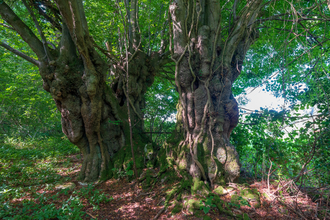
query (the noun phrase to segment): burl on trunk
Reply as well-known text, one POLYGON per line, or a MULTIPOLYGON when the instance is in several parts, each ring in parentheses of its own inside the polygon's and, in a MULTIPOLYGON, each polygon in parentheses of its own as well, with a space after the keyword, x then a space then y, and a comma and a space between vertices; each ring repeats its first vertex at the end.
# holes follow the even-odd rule
POLYGON ((240 73, 245 55, 250 46, 257 37, 253 24, 261 7, 262 0, 252 1, 245 6, 240 15, 232 23, 230 29, 223 27, 222 20, 228 19, 222 15, 222 10, 219 1, 188 1, 178 0, 170 5, 170 12, 172 20, 173 48, 172 57, 176 64, 176 83, 180 96, 180 103, 178 109, 178 121, 177 130, 181 130, 183 136, 177 135, 176 142, 180 144, 171 150, 179 168, 185 169, 195 178, 207 181, 212 185, 236 180, 240 173, 240 165, 237 152, 229 140, 231 132, 237 125, 239 116, 237 103, 231 91, 232 85, 240 73), (179 142, 177 138, 183 139, 179 142))

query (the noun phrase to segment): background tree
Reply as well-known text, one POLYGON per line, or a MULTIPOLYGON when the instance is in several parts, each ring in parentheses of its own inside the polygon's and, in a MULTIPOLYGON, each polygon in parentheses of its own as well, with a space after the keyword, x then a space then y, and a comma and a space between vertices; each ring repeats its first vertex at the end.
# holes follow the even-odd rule
MULTIPOLYGON (((328 163, 329 158, 328 153, 329 129, 328 131, 329 115, 327 94, 329 70, 327 66, 329 62, 329 28, 326 24, 329 18, 329 8, 326 1, 313 2, 299 1, 286 5, 283 1, 273 5, 265 13, 269 18, 261 18, 262 26, 259 27, 260 33, 259 38, 247 53, 244 69, 234 85, 233 90, 237 94, 246 86, 251 87, 245 92, 250 93, 258 87, 263 85, 264 91, 272 91, 276 97, 281 97, 284 101, 283 106, 279 106, 279 111, 271 111, 264 109, 252 113, 250 117, 245 117, 246 123, 239 126, 234 135, 235 143, 245 168, 252 170, 255 177, 265 176, 272 162, 275 173, 281 178, 300 179, 299 184, 307 186, 323 186, 328 180, 328 175, 321 175, 328 163), (273 9, 277 9, 277 15, 271 15, 273 9), (301 178, 302 173, 306 178, 301 178)), ((251 114, 241 111, 242 116, 251 114)))

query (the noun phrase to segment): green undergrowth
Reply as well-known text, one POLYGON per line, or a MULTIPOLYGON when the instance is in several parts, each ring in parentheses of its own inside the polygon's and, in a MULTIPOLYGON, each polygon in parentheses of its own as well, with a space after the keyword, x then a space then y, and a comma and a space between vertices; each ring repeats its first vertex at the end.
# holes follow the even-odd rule
POLYGON ((31 190, 29 197, 21 201, 18 205, 14 205, 8 202, 2 203, 0 209, 0 218, 3 219, 81 219, 87 215, 83 210, 84 206, 83 201, 87 200, 89 205, 92 205, 94 211, 100 209, 99 205, 102 203, 112 202, 113 198, 101 192, 101 190, 95 189, 93 185, 89 185, 80 189, 76 190, 63 189, 52 195, 48 195, 45 193, 39 193, 31 190), (63 195, 65 199, 63 201, 63 195))
MULTIPOLYGON (((79 153, 79 149, 70 143, 66 138, 56 137, 49 137, 45 138, 27 139, 24 140, 7 138, 0 143, 0 219, 49 219, 53 218, 64 219, 79 219, 83 215, 81 198, 88 195, 81 190, 76 193, 63 191, 59 192, 55 195, 50 195, 48 192, 55 189, 55 185, 65 182, 70 181, 69 173, 76 168, 72 166, 72 162, 68 155, 79 153), (67 194, 65 201, 60 199, 61 194, 67 194)), ((100 199, 104 198, 101 193, 96 191, 93 195, 90 192, 91 203, 97 205, 100 199)), ((80 155, 74 156, 79 159, 80 155)))
POLYGON ((9 139, 0 145, 0 175, 1 191, 7 188, 18 187, 25 187, 49 183, 53 183, 60 180, 61 176, 57 173, 64 172, 59 168, 67 168, 71 167, 71 161, 65 157, 68 155, 76 154, 80 151, 65 138, 61 139, 57 138, 42 138, 44 139, 25 140, 25 141, 9 139))

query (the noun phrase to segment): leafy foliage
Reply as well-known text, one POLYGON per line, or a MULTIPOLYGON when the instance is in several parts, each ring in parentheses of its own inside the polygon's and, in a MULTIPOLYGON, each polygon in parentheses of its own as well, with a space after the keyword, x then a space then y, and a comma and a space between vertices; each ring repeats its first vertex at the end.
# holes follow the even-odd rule
POLYGON ((51 196, 39 192, 40 186, 45 191, 54 190, 55 185, 64 181, 69 181, 71 177, 63 177, 63 173, 68 173, 72 171, 72 164, 69 158, 65 158, 68 155, 76 154, 80 151, 66 139, 60 139, 51 137, 47 138, 28 140, 23 141, 14 139, 6 140, 4 145, 0 149, 0 154, 3 156, 0 160, 0 181, 2 184, 0 187, 0 219, 50 219, 54 218, 61 219, 81 219, 84 215, 82 200, 86 198, 93 207, 93 209, 98 210, 101 203, 106 203, 112 200, 109 196, 103 193, 90 184, 87 186, 72 192, 68 189, 62 190, 51 196), (12 201, 18 199, 23 200, 18 204, 13 204, 12 201), (62 195, 65 195, 69 198, 61 202, 62 195), (59 201, 60 204, 52 202, 50 201, 59 201))
MULTIPOLYGON (((323 18, 328 19, 330 14, 326 4, 310 1, 273 1, 266 5, 258 19, 261 24, 258 28, 259 39, 252 46, 247 55, 241 75, 235 82, 232 90, 236 96, 245 94, 260 86, 265 86, 265 90, 273 92, 275 96, 285 98, 288 107, 279 111, 264 109, 247 113, 242 111, 240 122, 231 135, 231 142, 236 146, 245 176, 264 180, 269 176, 276 179, 297 178, 302 173, 306 178, 298 178, 302 186, 318 187, 330 184, 330 175, 328 171, 330 166, 330 118, 329 35, 329 26, 325 24, 323 18), (310 109, 312 106, 315 112, 311 114, 297 112, 310 109), (310 20, 304 18, 307 16, 315 18, 310 20), (297 127, 299 121, 305 122, 297 127)), ((0 218, 6 219, 30 217, 36 219, 65 218, 76 219, 82 218, 83 214, 81 202, 82 197, 88 200, 97 210, 100 203, 112 200, 91 185, 74 193, 68 200, 62 202, 60 208, 48 203, 45 196, 36 192, 36 186, 43 185, 50 189, 54 184, 63 180, 59 174, 59 165, 69 167, 70 162, 64 156, 80 152, 66 138, 62 138, 60 115, 50 95, 42 89, 42 81, 36 68, 0 47, 0 166, 0 218), (10 200, 24 197, 31 192, 35 200, 23 200, 19 209, 11 205, 10 200)), ((167 140, 168 134, 175 126, 176 105, 178 101, 178 95, 172 80, 159 77, 149 89, 145 98, 147 107, 144 111, 144 124, 145 130, 156 144, 161 145, 167 140)), ((100 47, 105 48, 106 43, 111 44, 111 51, 119 59, 123 54, 123 37, 127 22, 122 20, 119 11, 127 17, 124 2, 108 1, 84 1, 91 35, 100 47)), ((160 48, 161 40, 169 39, 167 15, 169 1, 159 1, 141 0, 140 5, 139 25, 141 34, 141 49, 145 51, 156 51, 160 48)), ((0 41, 5 42, 34 58, 35 56, 18 35, 13 34, 12 30, 0 26, 0 41)), ((32 20, 20 1, 7 1, 13 6, 15 13, 37 34, 32 20)), ((46 35, 47 41, 59 43, 58 32, 36 12, 37 18, 46 35)), ((224 4, 223 19, 227 30, 222 30, 225 38, 230 32, 234 0, 224 4)), ((133 176, 132 166, 130 162, 125 170, 113 169, 119 178, 133 176)), ((208 213, 213 206, 212 196, 201 202, 204 213, 208 213)), ((173 76, 173 63, 162 69, 160 74, 173 76)), ((241 10, 246 2, 241 0, 236 11, 241 10)), ((247 201, 240 200, 240 204, 233 204, 233 206, 248 205, 247 201)), ((122 121, 111 121, 114 125, 119 125, 122 121)), ((1 18, 0 23, 6 23, 1 18)))
POLYGON ((213 197, 214 196, 209 196, 211 197, 206 198, 206 200, 204 204, 202 200, 201 199, 200 204, 201 205, 200 209, 203 210, 203 211, 206 215, 210 210, 212 208, 217 206, 212 203, 213 197))

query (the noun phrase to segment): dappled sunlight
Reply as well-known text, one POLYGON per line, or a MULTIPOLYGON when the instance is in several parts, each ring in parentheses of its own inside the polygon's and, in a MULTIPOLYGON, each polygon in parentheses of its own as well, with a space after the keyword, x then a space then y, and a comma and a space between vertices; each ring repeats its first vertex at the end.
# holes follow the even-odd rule
MULTIPOLYGON (((175 187, 180 186, 181 174, 177 173, 179 179, 172 181, 151 181, 146 189, 142 183, 131 182, 127 180, 127 176, 117 179, 111 179, 94 186, 90 184, 82 185, 77 179, 82 159, 80 154, 74 154, 63 157, 52 157, 51 152, 44 159, 32 160, 33 156, 15 163, 11 160, 3 160, 1 168, 2 176, 6 174, 5 182, 6 186, 2 186, 1 191, 3 201, 7 201, 8 206, 7 210, 22 210, 26 210, 24 215, 40 215, 42 209, 51 210, 58 215, 69 215, 74 212, 78 216, 88 216, 92 218, 107 219, 152 219, 158 215, 158 219, 200 219, 185 207, 178 212, 172 212, 175 208, 175 202, 168 203, 168 209, 164 210, 165 199, 175 187), (58 185, 74 187, 69 189, 60 189, 58 185)), ((326 201, 319 198, 312 200, 310 193, 300 189, 290 180, 277 181, 270 179, 269 188, 267 181, 257 181, 253 179, 245 178, 245 183, 231 183, 224 187, 224 194, 218 196, 223 203, 222 208, 229 210, 235 215, 241 215, 245 213, 252 219, 265 219, 269 218, 284 219, 310 218, 315 215, 317 209, 319 215, 324 215, 327 211, 326 201), (257 192, 258 197, 246 197, 246 192, 257 192)), ((228 219, 224 214, 219 212, 217 208, 212 208, 207 215, 212 219, 228 219)), ((180 198, 186 201, 193 199, 199 202, 194 196, 187 194, 180 198)), ((156 173, 160 171, 156 169, 150 173, 156 173)), ((176 200, 178 195, 174 195, 173 199, 176 200)), ((308 191, 314 191, 310 187, 308 191)))
POLYGON ((0 0, 0 219, 84 219, 211 220, 330 219, 330 63, 329 0, 312 1, 260 0, 191 1, 187 0, 163 1, 126 1, 0 0))

